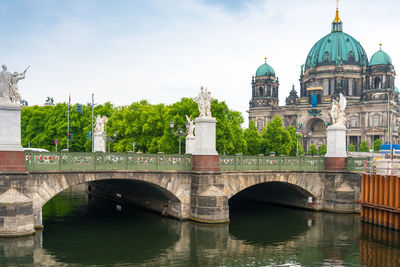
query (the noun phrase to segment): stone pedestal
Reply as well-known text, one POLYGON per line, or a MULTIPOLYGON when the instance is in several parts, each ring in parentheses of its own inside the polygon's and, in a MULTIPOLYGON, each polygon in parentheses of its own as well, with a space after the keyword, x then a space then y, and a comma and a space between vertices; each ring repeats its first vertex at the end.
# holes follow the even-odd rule
POLYGON ((15 189, 12 188, 0 195, 0 237, 14 237, 21 236, 30 235, 35 233, 34 226, 33 209, 33 205, 32 200, 27 197, 15 189))
POLYGON ((186 139, 185 154, 192 154, 195 148, 195 138, 196 140, 195 136, 187 136, 186 139))
POLYGON ((332 125, 327 128, 327 152, 325 156, 325 169, 335 171, 343 170, 347 170, 347 163, 346 140, 346 127, 341 125, 332 125))
POLYGON ((21 145, 21 106, 14 104, 2 104, 0 107, 0 171, 25 171, 25 157, 23 149, 21 145))
POLYGON ((94 146, 94 152, 106 152, 106 146, 105 137, 103 133, 95 133, 93 137, 94 138, 93 142, 94 146))
POLYGON ((219 171, 219 158, 218 154, 216 150, 216 119, 211 117, 200 117, 195 119, 196 131, 195 143, 195 147, 193 153, 193 170, 200 171, 219 171))

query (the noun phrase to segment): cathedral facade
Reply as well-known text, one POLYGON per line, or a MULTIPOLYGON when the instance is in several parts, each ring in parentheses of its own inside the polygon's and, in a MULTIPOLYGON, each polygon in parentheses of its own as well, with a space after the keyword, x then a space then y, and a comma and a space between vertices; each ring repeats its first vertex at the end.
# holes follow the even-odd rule
POLYGON ((400 141, 399 128, 400 124, 399 107, 399 92, 395 85, 395 79, 396 73, 389 55, 380 48, 369 60, 361 44, 351 36, 343 32, 343 23, 339 17, 339 12, 337 8, 335 18, 332 24, 331 32, 319 40, 311 49, 306 58, 305 64, 301 66, 300 79, 300 97, 293 86, 284 106, 279 106, 279 80, 273 68, 266 62, 257 69, 256 74, 252 79, 252 97, 249 104, 249 120, 253 120, 260 132, 275 115, 281 116, 285 127, 293 125, 303 137, 303 146, 306 151, 312 143, 318 147, 326 143, 326 129, 332 122, 329 112, 331 107, 332 99, 338 99, 340 92, 347 98, 346 114, 347 138, 347 145, 354 144, 357 148, 364 139, 371 148, 375 139, 380 139, 383 143, 390 142, 397 145, 400 141))

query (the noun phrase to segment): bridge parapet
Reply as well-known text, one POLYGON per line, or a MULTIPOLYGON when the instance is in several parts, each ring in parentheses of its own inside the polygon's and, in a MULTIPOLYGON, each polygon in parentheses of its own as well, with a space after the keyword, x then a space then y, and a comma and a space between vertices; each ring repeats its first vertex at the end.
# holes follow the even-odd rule
POLYGON ((318 170, 323 171, 324 169, 324 157, 303 156, 297 157, 271 157, 262 155, 254 156, 247 156, 238 155, 234 156, 220 156, 220 167, 221 171, 233 171, 256 170, 275 170, 279 171, 283 170, 304 171, 318 170))
MULTIPOLYGON (((193 166, 192 155, 188 154, 182 155, 160 153, 156 154, 126 153, 106 153, 98 152, 94 153, 86 152, 25 152, 25 157, 26 169, 29 171, 57 171, 80 170, 84 171, 101 170, 143 170, 158 171, 170 170, 191 171, 193 166)), ((252 156, 234 155, 236 156, 220 156, 219 163, 221 171, 269 170, 282 171, 325 171, 324 157, 318 156, 282 157, 271 157, 262 155, 252 156)), ((369 157, 357 158, 348 157, 347 162, 347 170, 351 172, 371 172, 372 168, 372 162, 369 157)))
POLYGON ((353 172, 373 172, 374 170, 373 162, 371 158, 370 157, 366 157, 358 158, 348 157, 347 160, 347 170, 353 172))
POLYGON ((98 152, 94 153, 76 152, 25 152, 25 160, 27 171, 56 171, 79 170, 83 171, 100 170, 158 170, 162 171, 167 170, 179 170, 183 171, 192 169, 192 155, 167 155, 162 153, 154 154, 128 153, 104 153, 98 152))

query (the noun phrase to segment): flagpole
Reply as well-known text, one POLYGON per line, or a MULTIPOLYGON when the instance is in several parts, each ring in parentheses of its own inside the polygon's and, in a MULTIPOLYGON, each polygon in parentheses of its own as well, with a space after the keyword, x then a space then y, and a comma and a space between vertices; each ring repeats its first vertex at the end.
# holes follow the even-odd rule
POLYGON ((94 93, 92 93, 92 114, 91 118, 92 116, 92 121, 91 126, 92 124, 92 135, 91 133, 92 141, 91 139, 92 143, 92 152, 94 152, 94 137, 93 128, 94 126, 93 121, 94 105, 94 93))
POLYGON ((71 97, 71 96, 69 93, 69 98, 68 107, 67 116, 68 120, 67 127, 67 150, 69 153, 69 145, 70 139, 69 124, 70 107, 71 97))

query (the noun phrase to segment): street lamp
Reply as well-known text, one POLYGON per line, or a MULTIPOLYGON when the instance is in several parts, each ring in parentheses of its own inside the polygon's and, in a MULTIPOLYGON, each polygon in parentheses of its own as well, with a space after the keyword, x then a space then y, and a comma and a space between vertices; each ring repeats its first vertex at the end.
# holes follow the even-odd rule
POLYGON ((114 131, 113 136, 108 136, 106 140, 108 143, 108 153, 110 153, 110 145, 112 141, 113 143, 116 139, 117 135, 116 131, 115 133, 114 131))
POLYGON ((135 148, 136 144, 137 143, 133 142, 132 141, 133 153, 135 153, 135 148))
POLYGON ((172 134, 176 135, 174 136, 179 136, 179 154, 181 154, 181 136, 183 135, 187 135, 187 132, 183 131, 181 126, 179 126, 177 131, 173 131, 174 125, 173 119, 172 121, 171 119, 170 126, 172 134))

